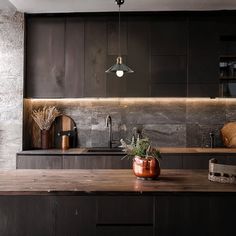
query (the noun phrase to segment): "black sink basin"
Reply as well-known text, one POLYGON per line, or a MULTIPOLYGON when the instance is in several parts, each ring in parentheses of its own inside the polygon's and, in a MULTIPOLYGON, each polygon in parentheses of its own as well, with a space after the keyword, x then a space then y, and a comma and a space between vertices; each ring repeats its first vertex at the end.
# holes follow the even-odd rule
POLYGON ((113 152, 111 153, 118 152, 123 152, 121 148, 91 148, 87 149, 87 152, 113 152))

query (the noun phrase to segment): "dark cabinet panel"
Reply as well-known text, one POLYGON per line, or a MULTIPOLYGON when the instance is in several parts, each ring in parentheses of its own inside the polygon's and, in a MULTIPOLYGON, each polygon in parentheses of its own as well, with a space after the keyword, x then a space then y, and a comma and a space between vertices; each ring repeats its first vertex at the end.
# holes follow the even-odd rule
POLYGON ((0 235, 5 236, 24 236, 28 235, 41 236, 55 236, 54 231, 55 223, 54 212, 55 206, 52 197, 32 196, 0 196, 0 214, 1 218, 0 223, 0 235))
POLYGON ((214 98, 219 96, 219 85, 215 83, 213 84, 201 83, 197 83, 195 84, 188 84, 188 96, 191 97, 207 97, 214 98))
POLYGON ((151 18, 151 54, 154 55, 186 55, 187 51, 188 28, 187 22, 187 18, 183 17, 171 17, 166 16, 164 17, 159 16, 151 18))
POLYGON ((216 158, 217 159, 219 163, 226 163, 227 159, 225 156, 214 154, 190 154, 192 155, 187 154, 183 154, 183 168, 186 169, 208 169, 209 167, 209 159, 214 158, 216 158))
POLYGON ((91 236, 96 235, 95 231, 96 227, 95 220, 96 216, 95 211, 96 207, 95 202, 96 204, 95 198, 90 196, 88 197, 81 197, 73 196, 67 197, 61 196, 56 198, 56 216, 55 214, 56 222, 55 235, 59 236, 63 236, 67 235, 74 236, 78 235, 91 236))
POLYGON ((19 169, 62 169, 62 156, 58 155, 59 156, 53 155, 55 156, 47 155, 21 155, 17 154, 16 161, 16 168, 19 169))
POLYGON ((48 18, 42 17, 36 17, 28 21, 27 28, 27 49, 26 53, 27 57, 27 74, 26 85, 25 85, 27 97, 46 98, 51 98, 64 97, 65 77, 65 53, 64 48, 65 40, 64 35, 65 23, 65 19, 62 17, 52 17, 48 18))
POLYGON ((66 18, 65 39, 65 89, 64 93, 65 93, 64 97, 84 97, 84 19, 79 17, 74 17, 72 18, 66 18))
POLYGON ((212 17, 190 17, 189 28, 189 56, 188 69, 188 97, 215 97, 219 96, 219 45, 219 37, 217 27, 217 23, 216 18, 212 17))
POLYGON ((106 79, 105 72, 107 64, 106 65, 107 51, 107 36, 106 19, 97 17, 99 18, 93 17, 95 18, 87 18, 85 21, 85 56, 84 60, 85 66, 85 72, 84 95, 86 97, 106 97, 106 79))
POLYGON ((152 56, 151 67, 151 79, 152 83, 169 84, 184 84, 188 81, 186 81, 187 76, 186 69, 186 56, 174 56, 176 55, 171 56, 167 55, 169 56, 152 56))
MULTIPOLYGON (((107 55, 109 55, 118 56, 119 52, 119 31, 118 19, 114 19, 112 20, 108 19, 107 24, 107 55)), ((120 45, 121 55, 127 55, 127 22, 126 18, 122 17, 121 22, 120 32, 121 30, 120 37, 120 45)))
POLYGON ((175 56, 152 56, 151 67, 151 96, 164 97, 185 97, 187 89, 187 77, 186 56, 179 56, 173 55, 175 56))
POLYGON ((125 63, 136 72, 129 74, 125 74, 127 91, 126 94, 127 97, 148 97, 150 94, 149 88, 150 84, 149 71, 149 66, 150 62, 149 55, 149 22, 145 19, 139 17, 137 20, 135 17, 130 17, 128 20, 128 57, 125 63))
POLYGON ((115 63, 118 55, 118 22, 109 15, 92 15, 54 16, 35 16, 27 15, 26 20, 27 25, 26 38, 26 68, 25 97, 46 98, 91 97, 210 97, 219 97, 219 54, 227 54, 236 52, 236 46, 235 41, 229 40, 236 36, 235 24, 236 18, 232 13, 228 15, 222 13, 217 18, 214 14, 192 13, 183 15, 173 14, 138 14, 132 15, 128 13, 122 17, 121 26, 121 52, 124 62, 136 72, 132 74, 125 74, 123 78, 117 78, 115 74, 105 74, 106 70, 115 63))
POLYGON ((124 226, 103 226, 97 227, 96 234, 98 236, 133 236, 131 235, 140 236, 144 236, 142 235, 149 236, 154 236, 153 231, 153 227, 151 226, 141 226, 137 225, 133 226, 128 226, 122 225, 124 226))
POLYGON ((195 236, 202 235, 200 236, 217 235, 225 235, 229 236, 231 235, 235 235, 236 231, 234 226, 233 219, 234 213, 236 209, 236 205, 233 196, 210 196, 164 196, 162 197, 158 197, 156 203, 156 225, 157 230, 156 235, 162 236, 171 235, 176 235, 186 236, 190 235, 195 236))
POLYGON ((153 197, 150 196, 146 197, 137 197, 127 196, 119 197, 97 197, 97 218, 96 223, 102 225, 123 224, 128 225, 139 224, 148 225, 152 225, 154 221, 153 208, 153 197))
POLYGON ((162 154, 162 159, 160 161, 160 165, 161 169, 182 169, 183 162, 182 158, 182 154, 176 155, 178 154, 172 155, 174 154, 162 154))
POLYGON ((117 155, 107 156, 97 155, 93 156, 91 155, 87 156, 89 155, 82 156, 84 155, 80 155, 78 156, 64 156, 63 159, 63 168, 66 169, 130 169, 132 165, 132 161, 126 159, 122 160, 123 155, 117 155))

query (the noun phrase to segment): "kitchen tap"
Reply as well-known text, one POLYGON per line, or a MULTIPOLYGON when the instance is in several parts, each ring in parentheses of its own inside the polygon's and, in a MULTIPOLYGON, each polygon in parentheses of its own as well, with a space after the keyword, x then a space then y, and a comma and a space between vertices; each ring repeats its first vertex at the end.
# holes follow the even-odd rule
POLYGON ((107 115, 106 120, 106 127, 109 127, 109 136, 108 147, 111 148, 112 148, 112 119, 110 115, 107 115))

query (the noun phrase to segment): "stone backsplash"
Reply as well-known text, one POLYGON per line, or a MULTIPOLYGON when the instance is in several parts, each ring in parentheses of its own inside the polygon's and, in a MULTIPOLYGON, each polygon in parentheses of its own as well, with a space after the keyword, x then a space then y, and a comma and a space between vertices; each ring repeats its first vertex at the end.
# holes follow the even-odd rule
POLYGON ((130 138, 140 130, 144 136, 149 136, 154 146, 193 147, 206 147, 210 145, 210 137, 209 133, 213 132, 215 136, 215 145, 219 147, 223 146, 220 135, 220 130, 226 122, 236 120, 236 99, 205 99, 165 98, 129 99, 115 98, 113 99, 75 99, 53 100, 47 100, 25 99, 25 129, 24 136, 29 137, 24 145, 26 150, 32 146, 31 137, 34 124, 30 116, 32 109, 36 109, 45 105, 54 105, 60 109, 65 114, 72 117, 77 124, 79 145, 81 147, 102 147, 107 146, 108 140, 108 129, 105 124, 105 119, 108 114, 112 117, 113 135, 113 139, 118 141, 122 138, 130 138))

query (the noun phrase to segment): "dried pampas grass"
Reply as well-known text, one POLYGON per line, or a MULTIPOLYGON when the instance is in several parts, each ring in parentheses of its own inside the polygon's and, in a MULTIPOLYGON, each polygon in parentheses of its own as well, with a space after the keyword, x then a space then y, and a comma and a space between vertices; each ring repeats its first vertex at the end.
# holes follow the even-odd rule
POLYGON ((37 124, 39 126, 40 130, 49 130, 53 122, 57 116, 61 115, 61 114, 57 109, 55 106, 51 106, 47 107, 48 106, 44 106, 42 109, 34 110, 32 112, 32 117, 37 124))

